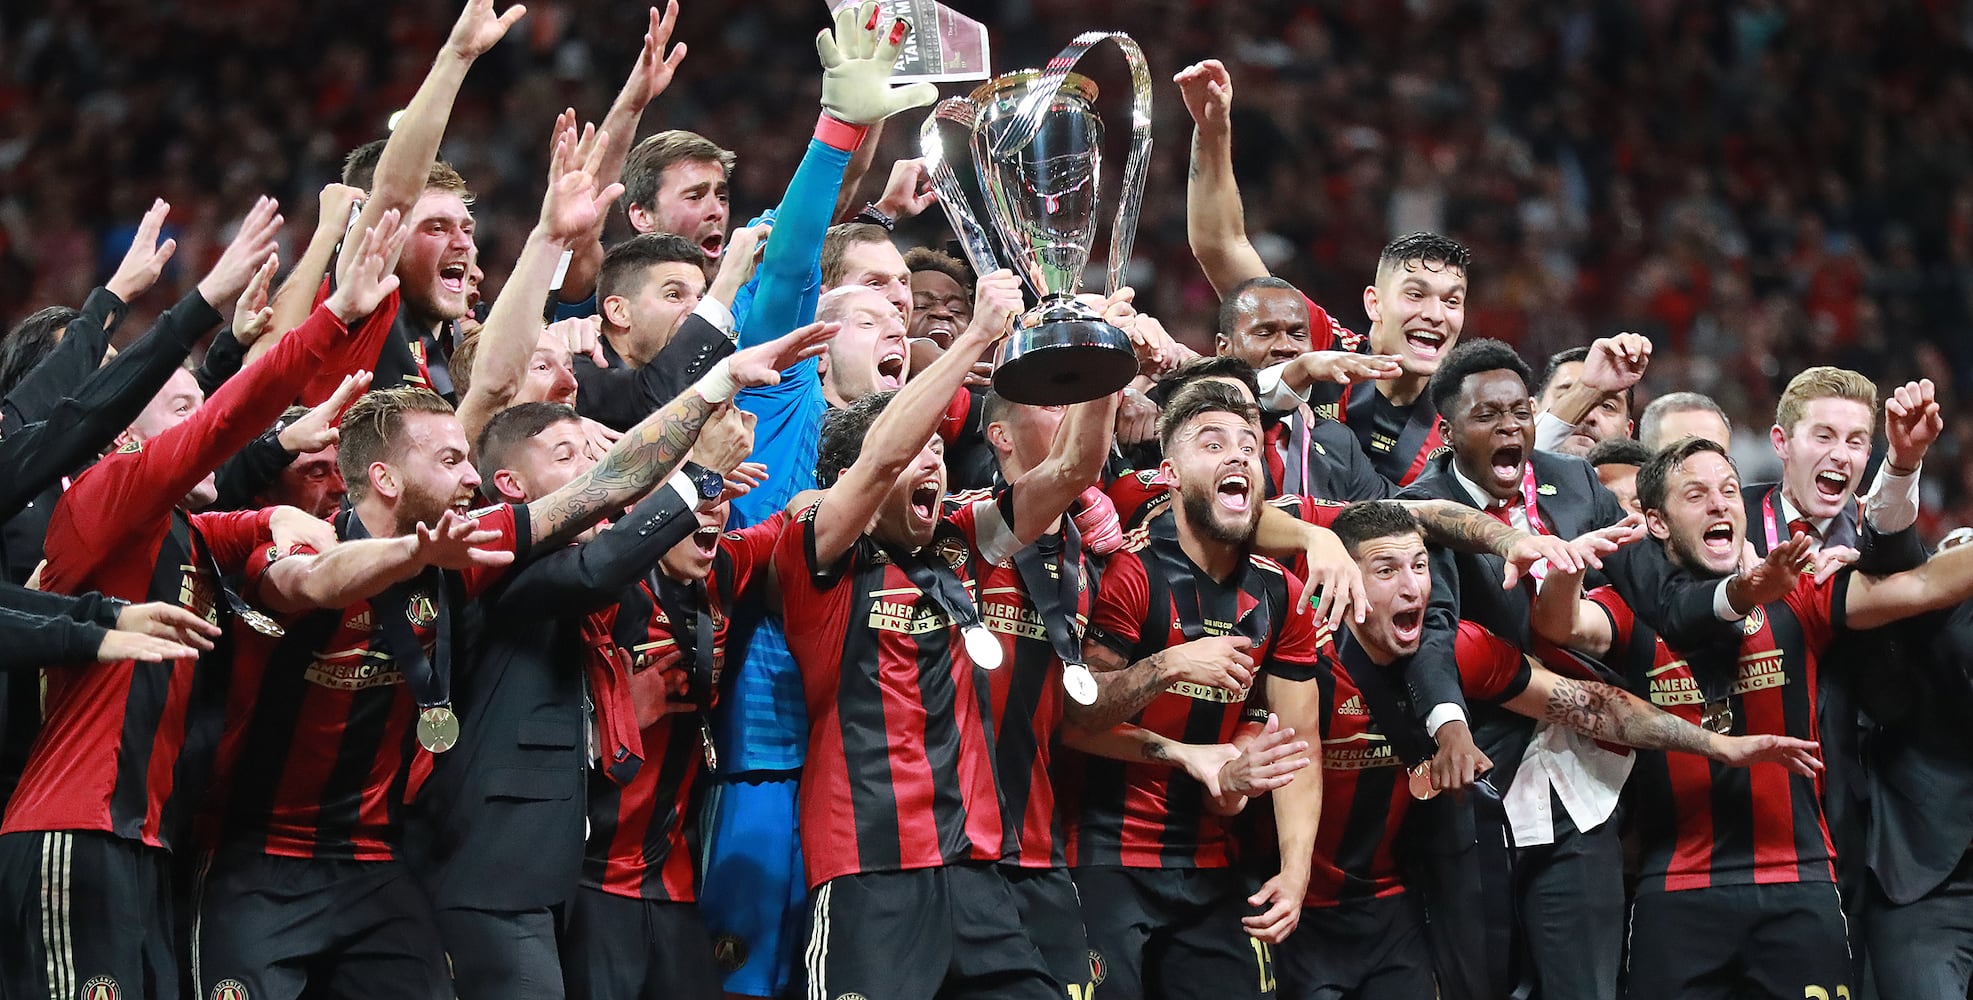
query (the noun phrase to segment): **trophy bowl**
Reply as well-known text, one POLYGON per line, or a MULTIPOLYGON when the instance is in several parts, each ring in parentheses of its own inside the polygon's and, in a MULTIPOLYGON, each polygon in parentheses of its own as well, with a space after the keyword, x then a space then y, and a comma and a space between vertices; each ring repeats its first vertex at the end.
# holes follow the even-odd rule
POLYGON ((1020 274, 1039 302, 1022 316, 996 355, 994 390, 1012 402, 1034 405, 1062 405, 1100 398, 1126 386, 1139 369, 1129 336, 1076 296, 1095 241, 1103 155, 1104 122, 1094 107, 1099 92, 1092 80, 1071 71, 1084 52, 1104 40, 1116 40, 1129 62, 1133 79, 1132 140, 1109 246, 1109 294, 1121 285, 1134 236, 1150 146, 1150 89, 1148 69, 1135 42, 1120 33, 1091 32, 1080 36, 1043 69, 1004 74, 976 88, 969 97, 941 101, 921 129, 921 147, 946 214, 977 274, 1007 267, 1020 274))

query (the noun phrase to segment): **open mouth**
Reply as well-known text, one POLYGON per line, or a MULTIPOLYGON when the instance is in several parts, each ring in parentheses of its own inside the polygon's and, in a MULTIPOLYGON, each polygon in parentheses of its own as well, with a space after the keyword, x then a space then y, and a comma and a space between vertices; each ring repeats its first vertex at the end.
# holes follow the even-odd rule
POLYGON ((880 390, 894 390, 902 386, 906 363, 905 356, 901 352, 887 353, 878 359, 876 366, 880 390))
POLYGON ((440 283, 447 291, 457 294, 466 292, 468 268, 466 262, 456 262, 444 265, 439 269, 438 274, 440 283))
POLYGON ((1833 470, 1823 470, 1816 474, 1814 482, 1815 488, 1823 497, 1832 501, 1840 501, 1850 488, 1850 481, 1848 477, 1833 470))
POLYGON ((936 506, 939 499, 939 491, 936 481, 927 481, 919 484, 912 491, 910 497, 911 512, 920 519, 927 522, 933 520, 936 506))
POLYGON ((1216 486, 1217 501, 1220 506, 1234 513, 1244 513, 1249 509, 1251 498, 1251 486, 1248 477, 1242 473, 1233 473, 1221 479, 1216 486))
POLYGON ((1490 460, 1490 465, 1496 478, 1504 482, 1518 480, 1521 476, 1523 463, 1525 455, 1523 447, 1519 445, 1511 445, 1494 450, 1490 460))
POLYGON ((1709 551, 1721 553, 1730 553, 1733 548, 1733 529, 1730 521, 1723 519, 1708 525, 1702 534, 1702 540, 1709 551))
POLYGON ((924 336, 938 338, 946 342, 950 341, 957 333, 955 325, 951 321, 941 320, 933 320, 927 324, 924 330, 924 336))
POLYGON ((702 556, 711 556, 716 550, 720 536, 720 528, 708 525, 700 528, 691 536, 693 543, 702 556))
POLYGON ((1423 607, 1395 611, 1392 616, 1392 624, 1395 637, 1402 643, 1407 644, 1419 638, 1422 633, 1423 607))
POLYGON ((456 498, 452 505, 453 509, 463 514, 468 513, 473 509, 473 505, 476 499, 475 495, 470 493, 456 498))
POLYGON ((1410 330, 1405 332, 1405 339, 1414 354, 1422 358, 1437 359, 1444 347, 1447 337, 1441 332, 1425 330, 1410 330))
POLYGON ((716 231, 702 237, 699 244, 705 256, 711 259, 718 259, 722 254, 725 244, 725 233, 716 231))

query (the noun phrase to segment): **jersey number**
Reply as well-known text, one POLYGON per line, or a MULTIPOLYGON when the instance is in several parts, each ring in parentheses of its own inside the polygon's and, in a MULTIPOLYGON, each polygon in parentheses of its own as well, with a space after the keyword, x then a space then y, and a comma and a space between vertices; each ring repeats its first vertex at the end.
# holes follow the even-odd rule
POLYGON ((1805 1000, 1851 1000, 1851 991, 1847 985, 1839 985, 1834 988, 1833 997, 1830 989, 1819 986, 1806 986, 1804 994, 1805 1000))

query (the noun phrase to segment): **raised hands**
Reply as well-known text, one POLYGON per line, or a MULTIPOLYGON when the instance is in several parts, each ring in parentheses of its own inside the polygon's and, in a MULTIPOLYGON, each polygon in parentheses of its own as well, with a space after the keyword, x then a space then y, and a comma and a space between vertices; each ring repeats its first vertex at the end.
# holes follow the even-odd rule
POLYGON ((649 9, 649 23, 641 51, 620 93, 619 102, 639 111, 646 107, 669 87, 677 68, 687 53, 687 46, 681 42, 664 52, 677 23, 679 8, 678 0, 669 0, 662 13, 655 7, 649 9))
POLYGON ((130 247, 105 288, 127 304, 148 290, 156 281, 176 249, 176 241, 168 238, 160 244, 158 240, 164 220, 171 207, 161 199, 154 201, 139 223, 130 247))
POLYGON ((497 542, 501 535, 490 529, 481 529, 474 520, 456 511, 448 510, 441 517, 436 527, 427 527, 423 522, 416 526, 416 561, 422 565, 458 570, 474 567, 498 567, 510 563, 515 555, 512 551, 478 548, 497 542))
POLYGON ((937 99, 937 89, 930 83, 920 82, 894 88, 889 84, 897 54, 912 25, 900 18, 880 27, 876 0, 867 0, 859 5, 846 5, 836 13, 833 30, 826 29, 817 35, 816 48, 824 71, 821 102, 825 111, 838 120, 855 125, 872 125, 904 110, 929 105, 937 99))
POLYGON ((275 253, 275 240, 283 221, 274 199, 263 196, 257 200, 240 224, 236 235, 207 276, 198 283, 198 290, 202 298, 216 310, 234 302, 248 285, 253 276, 275 253))
POLYGON ((453 27, 443 50, 460 59, 470 62, 491 49, 526 12, 525 5, 515 4, 502 14, 495 14, 493 0, 468 0, 453 27))
POLYGON ((389 209, 366 231, 349 260, 337 288, 323 304, 346 324, 368 315, 398 286, 398 279, 391 268, 409 235, 409 227, 401 223, 398 209, 389 209))
POLYGON ((1635 386, 1643 377, 1650 359, 1653 344, 1646 338, 1632 333, 1621 333, 1614 337, 1599 338, 1592 343, 1581 372, 1580 381, 1587 386, 1609 394, 1621 393, 1635 386))
POLYGON ((1020 279, 1011 271, 1003 268, 980 277, 976 283, 973 317, 966 333, 987 337, 989 343, 996 342, 1012 329, 1013 322, 1024 309, 1024 301, 1020 279))
POLYGON ((915 217, 937 202, 936 191, 931 187, 930 174, 922 158, 899 159, 893 166, 884 192, 876 206, 877 210, 895 220, 915 217))
POLYGON ((729 375, 741 388, 771 386, 780 383, 781 372, 806 359, 819 356, 842 328, 838 322, 820 322, 806 325, 772 341, 737 351, 725 360, 729 375))
POLYGON ((1765 558, 1730 579, 1728 594, 1735 610, 1745 614, 1753 608, 1785 597, 1798 584, 1801 573, 1813 566, 1814 539, 1809 535, 1802 533, 1770 549, 1765 558))
POLYGON ((1894 472, 1914 472, 1932 445, 1943 430, 1943 420, 1934 385, 1930 379, 1923 379, 1897 388, 1885 401, 1885 426, 1888 448, 1887 460, 1894 472))
POLYGON ((755 414, 726 403, 704 424, 690 457, 699 464, 724 476, 736 469, 753 450, 755 414))
POLYGON ((274 312, 270 299, 270 291, 274 275, 278 267, 278 259, 271 254, 255 272, 235 304, 231 329, 236 341, 244 347, 250 347, 266 333, 273 324, 274 312))
POLYGON ((572 108, 558 118, 556 139, 551 157, 547 190, 542 203, 539 225, 546 236, 558 242, 570 243, 587 234, 605 219, 609 208, 624 189, 622 183, 614 183, 597 190, 608 134, 597 130, 593 124, 585 125, 579 137, 574 126, 574 114, 572 108))
POLYGON ((1233 88, 1228 72, 1219 60, 1207 60, 1187 67, 1174 76, 1174 82, 1179 85, 1183 101, 1196 126, 1203 130, 1214 129, 1223 131, 1230 128, 1230 112, 1233 96, 1233 88))
POLYGON ((373 377, 370 371, 360 370, 344 377, 336 390, 325 400, 279 432, 277 440, 287 453, 299 455, 322 450, 339 442, 339 423, 343 413, 356 399, 369 389, 373 377))

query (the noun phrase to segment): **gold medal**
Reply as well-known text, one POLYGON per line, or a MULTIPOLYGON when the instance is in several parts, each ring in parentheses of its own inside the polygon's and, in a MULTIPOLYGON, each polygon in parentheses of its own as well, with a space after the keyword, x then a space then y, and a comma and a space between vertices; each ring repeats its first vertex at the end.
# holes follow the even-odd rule
POLYGON ((447 704, 422 709, 417 725, 417 738, 422 747, 433 754, 443 753, 455 746, 460 738, 461 728, 457 717, 447 704))

